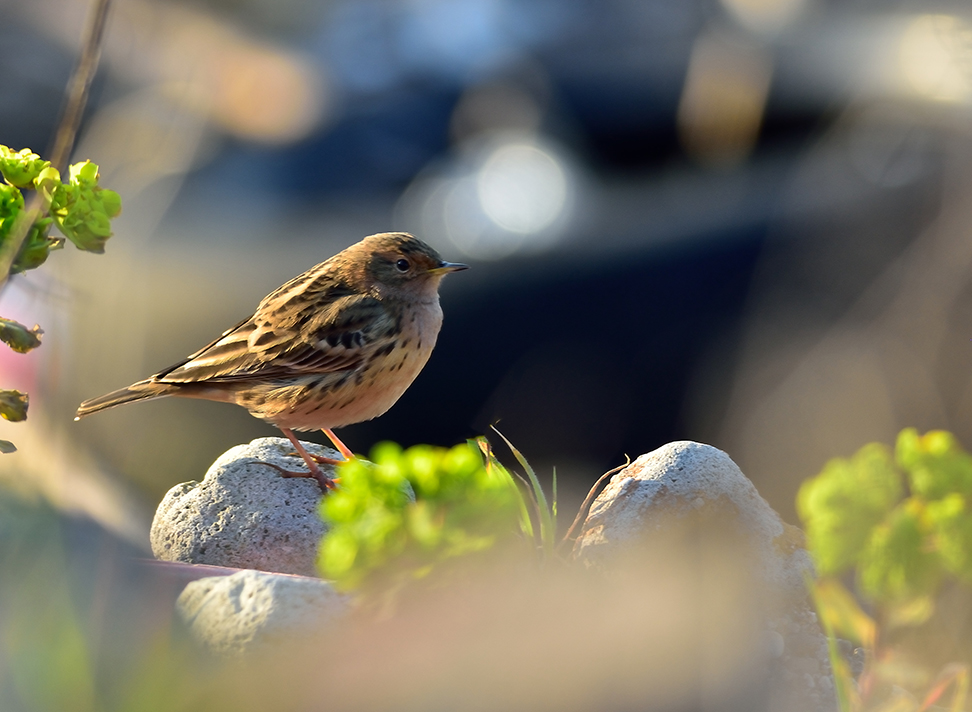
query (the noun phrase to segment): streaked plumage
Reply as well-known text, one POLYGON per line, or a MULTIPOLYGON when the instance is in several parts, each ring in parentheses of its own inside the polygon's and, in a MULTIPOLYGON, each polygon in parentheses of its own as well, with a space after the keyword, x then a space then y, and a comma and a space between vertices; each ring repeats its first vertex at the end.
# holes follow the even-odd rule
POLYGON ((278 426, 295 444, 316 478, 320 471, 289 431, 324 430, 347 457, 349 452, 329 430, 380 416, 397 401, 425 365, 434 346, 443 319, 437 289, 443 275, 466 266, 443 262, 435 250, 407 233, 384 233, 370 236, 288 282, 263 299, 255 313, 183 361, 131 386, 82 403, 77 412, 77 419, 128 402, 174 396, 229 402, 243 406, 254 416, 278 426))

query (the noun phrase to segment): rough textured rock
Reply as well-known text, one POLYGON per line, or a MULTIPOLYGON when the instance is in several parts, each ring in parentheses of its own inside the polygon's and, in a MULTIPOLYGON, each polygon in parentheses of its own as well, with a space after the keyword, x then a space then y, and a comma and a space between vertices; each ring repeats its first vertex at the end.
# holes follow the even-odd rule
POLYGON ((324 581, 307 577, 265 573, 252 570, 244 570, 232 575, 203 578, 188 584, 178 599, 177 608, 195 638, 212 651, 226 656, 239 656, 267 644, 313 635, 340 621, 349 610, 348 600, 324 581))
POLYGON ((726 453, 710 446, 692 442, 673 442, 640 457, 615 476, 595 500, 573 549, 574 558, 591 567, 612 571, 612 564, 630 565, 632 553, 650 543, 671 544, 671 531, 693 531, 693 536, 682 536, 681 543, 707 537, 720 540, 721 546, 732 550, 735 565, 752 577, 764 619, 766 647, 770 661, 771 695, 770 710, 836 710, 836 700, 825 638, 807 598, 804 576, 813 574, 812 562, 803 545, 802 531, 782 521, 726 453))
POLYGON ((585 563, 596 565, 665 526, 674 519, 689 517, 738 524, 738 531, 749 540, 755 554, 754 561, 766 584, 795 599, 803 599, 806 593, 804 575, 813 571, 811 559, 803 546, 803 536, 800 530, 783 522, 725 452, 713 447, 693 442, 683 441, 668 444, 640 457, 612 478, 593 504, 574 547, 574 557, 585 563))
MULTIPOLYGON (((170 490, 159 505, 151 528, 150 539, 154 555, 161 560, 214 565, 313 576, 318 547, 326 528, 317 510, 322 495, 318 482, 309 478, 285 478, 266 462, 290 471, 303 471, 306 467, 287 439, 267 437, 232 448, 214 462, 201 482, 194 481, 178 485, 170 490)), ((340 459, 337 451, 312 443, 304 443, 310 453, 340 459)))

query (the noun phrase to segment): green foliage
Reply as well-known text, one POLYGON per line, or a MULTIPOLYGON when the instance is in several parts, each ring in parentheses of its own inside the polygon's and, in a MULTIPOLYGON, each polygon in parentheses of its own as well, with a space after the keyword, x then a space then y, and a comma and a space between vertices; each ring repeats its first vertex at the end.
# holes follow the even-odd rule
POLYGON ((50 162, 43 160, 29 149, 23 149, 17 153, 8 147, 0 145, 0 172, 7 183, 18 188, 33 188, 35 180, 42 170, 50 166, 50 162))
POLYGON ((392 443, 378 444, 370 454, 371 462, 356 458, 340 466, 340 487, 322 500, 322 513, 331 528, 322 545, 319 562, 322 574, 343 589, 393 590, 405 583, 448 570, 448 564, 533 534, 521 493, 509 472, 490 457, 482 458, 475 441, 447 449, 420 445, 404 450, 392 443))
MULTIPOLYGON (((907 626, 913 629, 933 619, 937 594, 949 583, 972 583, 972 457, 962 449, 952 434, 938 430, 921 435, 914 428, 901 431, 893 454, 882 444, 868 444, 849 459, 830 460, 819 475, 802 484, 796 504, 807 533, 808 546, 822 578, 811 585, 821 622, 828 631, 865 646, 875 663, 866 668, 859 685, 854 686, 840 660, 833 659, 842 710, 873 709, 875 690, 904 686, 904 674, 920 679, 917 666, 887 643, 891 631, 907 626), (854 569, 858 593, 873 605, 874 619, 862 610, 836 577, 854 569)), ((947 693, 952 699, 952 709, 962 709, 967 695, 969 665, 951 664, 927 687, 921 709, 926 709, 947 693)))
MULTIPOLYGON (((552 505, 548 503, 537 475, 526 459, 514 445, 494 427, 494 431, 500 436, 511 451, 519 464, 523 467, 528 477, 535 511, 539 522, 540 541, 545 555, 549 558, 553 556, 556 544, 557 486, 556 472, 553 473, 552 486, 552 505)), ((476 440, 490 465, 505 471, 503 467, 493 455, 488 442, 484 437, 476 440)), ((528 535, 533 536, 531 523, 527 514, 523 527, 528 535)), ((522 502, 523 514, 526 514, 526 503, 522 502)))
POLYGON ((876 443, 865 446, 849 460, 835 459, 828 462, 818 476, 804 483, 798 494, 797 509, 806 529, 809 546, 814 556, 818 571, 822 575, 836 574, 856 563, 865 547, 873 529, 883 520, 902 496, 903 483, 885 446, 876 443))
POLYGON ((43 332, 37 324, 31 330, 19 323, 11 320, 0 318, 0 340, 7 344, 9 348, 18 353, 25 353, 41 345, 41 336, 43 332))
POLYGON ((889 513, 887 519, 874 528, 857 562, 858 585, 862 593, 871 600, 893 603, 901 603, 933 593, 941 582, 943 571, 937 551, 930 544, 930 533, 924 513, 924 503, 914 498, 910 498, 889 513))
POLYGON ((26 420, 29 401, 29 395, 16 390, 5 390, 0 392, 0 417, 11 422, 18 422, 26 420))
POLYGON ((28 149, 16 151, 0 144, 0 171, 5 181, 0 187, 0 246, 19 229, 26 230, 26 237, 15 259, 11 272, 17 273, 40 266, 47 258, 50 251, 63 245, 64 240, 47 235, 53 224, 81 250, 102 253, 107 239, 111 236, 110 221, 121 212, 121 203, 119 195, 98 185, 99 167, 88 160, 70 166, 68 181, 63 182, 59 171, 28 149), (36 214, 26 214, 23 192, 26 188, 36 190, 43 199, 44 210, 36 214), (26 219, 32 221, 28 227, 23 224, 26 219))
POLYGON ((899 436, 896 449, 896 460, 907 473, 909 488, 914 495, 928 501, 941 499, 951 493, 972 494, 972 456, 965 452, 952 434, 944 431, 932 431, 921 437, 915 429, 905 429, 899 436))
MULTIPOLYGON (((121 201, 117 193, 98 186, 98 166, 88 160, 70 166, 68 182, 62 182, 59 171, 29 149, 16 151, 0 144, 0 172, 5 182, 0 184, 0 255, 7 251, 12 257, 9 272, 13 274, 36 268, 46 261, 51 251, 62 248, 65 239, 49 236, 50 227, 55 226, 81 250, 98 253, 104 252, 104 244, 111 235, 110 220, 121 212, 121 201), (42 210, 27 209, 22 190, 35 189, 42 200, 42 210)), ((24 353, 39 346, 41 331, 38 326, 30 329, 14 321, 0 318, 0 339, 16 352, 24 353)), ((25 420, 27 411, 27 395, 11 390, 0 390, 0 416, 11 421, 25 420)), ((16 450, 12 443, 0 439, 0 453, 10 453, 16 450)), ((6 280, 10 274, 2 273, 0 283, 6 280)))
POLYGON ((833 576, 855 567, 860 591, 873 602, 902 604, 934 594, 948 575, 972 582, 972 514, 969 510, 972 496, 972 456, 965 452, 950 433, 935 430, 922 436, 908 428, 899 435, 893 459, 885 445, 868 444, 848 460, 836 459, 829 462, 818 476, 802 484, 796 505, 807 530, 808 545, 822 576, 833 576))
POLYGON ((113 191, 98 187, 98 166, 90 161, 71 165, 69 183, 61 183, 59 171, 50 166, 40 172, 35 180, 36 187, 48 199, 50 214, 60 231, 80 249, 103 254, 105 241, 112 235, 109 219, 116 217, 121 211, 120 197, 113 191))

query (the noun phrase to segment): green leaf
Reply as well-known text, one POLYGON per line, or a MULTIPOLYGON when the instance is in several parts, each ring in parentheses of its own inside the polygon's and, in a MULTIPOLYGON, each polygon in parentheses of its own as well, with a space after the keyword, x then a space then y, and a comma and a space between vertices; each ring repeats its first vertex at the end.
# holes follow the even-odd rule
POLYGON ((869 598, 877 602, 900 605, 914 598, 931 595, 940 583, 944 571, 941 559, 932 544, 932 532, 925 509, 925 505, 920 499, 911 497, 894 510, 884 523, 875 528, 860 557, 858 565, 858 582, 861 592, 869 598))
POLYGON ((499 430, 494 427, 492 428, 504 441, 527 474, 532 487, 537 509, 541 532, 541 540, 544 551, 547 556, 552 556, 555 548, 556 526, 556 513, 549 505, 538 478, 526 459, 499 430))
POLYGON ((906 598, 898 602, 893 602, 885 605, 884 615, 885 627, 889 629, 921 625, 932 617, 935 609, 934 598, 930 595, 920 595, 913 597, 906 598))
POLYGON ((907 473, 912 493, 929 500, 938 499, 954 492, 972 492, 972 456, 965 452, 952 434, 945 431, 930 431, 921 437, 913 427, 900 432, 896 447, 896 460, 907 473))
POLYGON ((0 417, 12 422, 18 422, 26 419, 29 401, 29 396, 25 393, 15 390, 0 390, 0 417))
POLYGON ((529 539, 534 539, 534 529, 527 503, 511 473, 499 461, 494 454, 490 443, 485 437, 481 436, 467 442, 478 448, 485 458, 487 471, 492 475, 504 481, 514 494, 518 506, 519 524, 522 534, 529 539))
POLYGON ((8 183, 19 188, 31 188, 35 179, 39 173, 50 165, 49 161, 44 161, 36 154, 26 148, 16 152, 6 146, 0 145, 0 172, 8 183))
POLYGON ((822 578, 810 582, 812 596, 823 625, 832 634, 867 648, 873 648, 876 631, 875 621, 863 611, 852 594, 835 578, 822 578))
POLYGON ((8 441, 4 440, 0 440, 0 454, 9 454, 14 452, 17 450, 16 446, 12 443, 8 441))
POLYGON ((31 329, 17 322, 0 317, 0 340, 7 344, 13 350, 18 353, 26 353, 41 345, 41 336, 43 332, 37 324, 31 329))
POLYGON ((896 470, 886 446, 874 443, 865 446, 849 459, 834 459, 827 463, 819 475, 803 483, 798 493, 797 510, 806 530, 808 549, 813 556, 819 573, 824 576, 837 574, 855 564, 871 536, 872 529, 880 523, 903 496, 903 484, 901 474, 896 470))
POLYGON ((61 182, 59 173, 53 167, 42 170, 35 182, 40 192, 47 198, 50 208, 50 213, 58 228, 76 247, 85 251, 103 254, 106 241, 111 237, 110 219, 115 217, 121 212, 121 201, 119 195, 113 191, 103 189, 98 186, 98 166, 88 160, 71 166, 67 185, 61 182))
POLYGON ((51 251, 61 249, 64 244, 64 240, 60 238, 53 238, 48 236, 48 230, 53 221, 51 218, 44 218, 37 221, 31 228, 11 269, 12 273, 20 273, 30 269, 35 269, 46 261, 51 251))
POLYGON ((454 558, 487 550, 516 533, 516 502, 508 484, 490 473, 475 448, 465 443, 448 450, 420 444, 404 451, 393 443, 382 443, 371 450, 371 462, 355 459, 340 465, 340 487, 322 501, 321 510, 331 529, 322 544, 318 563, 323 574, 344 590, 358 588, 373 591, 380 587, 393 589, 441 570, 454 558), (407 494, 410 489, 416 494, 413 502, 407 494))
POLYGON ((952 493, 942 499, 928 503, 926 507, 926 513, 934 534, 934 543, 945 567, 949 572, 967 582, 972 584, 972 515, 969 498, 958 493, 952 493))
POLYGON ((72 183, 77 183, 87 185, 97 184, 99 172, 99 166, 88 160, 71 165, 69 169, 69 178, 72 183))
POLYGON ((0 184, 0 244, 2 244, 14 229, 18 222, 22 217, 24 209, 24 200, 21 191, 12 185, 0 184))

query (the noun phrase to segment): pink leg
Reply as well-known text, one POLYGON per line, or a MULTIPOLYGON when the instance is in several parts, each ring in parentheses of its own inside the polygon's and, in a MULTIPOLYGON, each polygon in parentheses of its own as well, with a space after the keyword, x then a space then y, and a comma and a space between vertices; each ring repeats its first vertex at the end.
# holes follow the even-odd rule
POLYGON ((331 429, 323 429, 323 432, 337 449, 344 457, 346 460, 350 460, 354 458, 354 455, 351 451, 336 435, 331 429))

